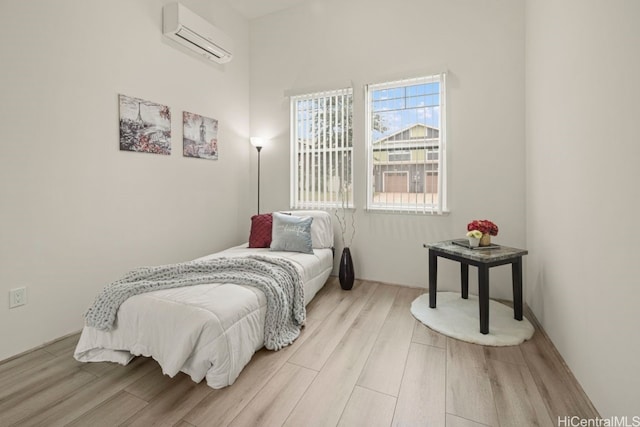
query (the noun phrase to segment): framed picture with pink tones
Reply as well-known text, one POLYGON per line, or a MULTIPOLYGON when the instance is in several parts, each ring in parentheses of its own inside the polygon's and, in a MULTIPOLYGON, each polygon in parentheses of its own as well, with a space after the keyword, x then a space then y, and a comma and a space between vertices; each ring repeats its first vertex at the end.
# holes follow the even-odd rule
POLYGON ((120 94, 119 99, 119 107, 120 121, 119 125, 120 141, 120 150, 167 155, 171 155, 171 114, 168 106, 149 101, 120 94))
POLYGON ((217 142, 218 120, 206 117, 191 112, 183 111, 183 156, 213 160, 218 160, 218 146, 217 142))

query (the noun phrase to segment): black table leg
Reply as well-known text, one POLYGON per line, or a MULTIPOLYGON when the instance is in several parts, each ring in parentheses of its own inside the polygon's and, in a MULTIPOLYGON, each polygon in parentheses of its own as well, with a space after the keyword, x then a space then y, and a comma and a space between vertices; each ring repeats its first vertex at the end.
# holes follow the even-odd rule
POLYGON ((469 265, 464 263, 461 263, 461 295, 463 299, 468 299, 468 277, 469 265))
POLYGON ((513 293, 514 315, 514 319, 521 321, 523 318, 523 302, 522 279, 522 257, 518 257, 512 264, 512 279, 513 293))
POLYGON ((429 250, 429 304, 430 308, 436 308, 437 279, 437 255, 433 251, 429 250))
POLYGON ((489 334, 489 267, 482 265, 478 267, 479 296, 480 333, 484 334, 489 334))

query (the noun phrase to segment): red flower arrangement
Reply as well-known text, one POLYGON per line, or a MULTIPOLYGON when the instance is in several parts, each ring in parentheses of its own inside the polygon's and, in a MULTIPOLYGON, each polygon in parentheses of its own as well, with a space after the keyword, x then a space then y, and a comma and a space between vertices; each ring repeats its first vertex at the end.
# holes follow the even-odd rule
POLYGON ((477 230, 484 234, 488 234, 492 236, 497 236, 499 230, 497 225, 492 222, 493 221, 487 220, 474 220, 467 225, 467 230, 470 231, 477 230))

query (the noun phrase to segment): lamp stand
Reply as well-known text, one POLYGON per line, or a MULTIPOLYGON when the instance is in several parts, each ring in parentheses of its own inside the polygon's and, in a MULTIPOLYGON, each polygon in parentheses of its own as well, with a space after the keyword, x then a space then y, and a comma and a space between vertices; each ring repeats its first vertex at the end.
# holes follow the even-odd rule
POLYGON ((257 152, 258 152, 257 181, 257 214, 260 214, 260 155, 262 147, 260 146, 256 146, 257 152))

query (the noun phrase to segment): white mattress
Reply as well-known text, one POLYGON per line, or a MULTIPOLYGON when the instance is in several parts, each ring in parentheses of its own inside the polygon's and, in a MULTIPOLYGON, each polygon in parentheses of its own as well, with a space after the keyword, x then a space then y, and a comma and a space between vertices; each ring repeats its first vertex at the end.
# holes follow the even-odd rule
MULTIPOLYGON (((135 296, 128 299, 119 307, 115 328, 107 332, 85 326, 74 354, 77 360, 83 362, 96 362, 109 361, 125 365, 138 355, 153 357, 161 366, 164 374, 173 376, 181 371, 189 375, 197 383, 206 377, 207 384, 213 388, 221 388, 233 383, 255 352, 263 346, 264 321, 266 312, 266 299, 262 291, 254 287, 231 284, 207 284, 156 291, 135 296)), ((289 259, 297 266, 303 279, 306 305, 324 285, 333 267, 332 249, 314 249, 314 255, 290 252, 273 252, 268 249, 248 249, 245 244, 199 259, 208 259, 218 257, 236 257, 256 254, 289 259)))

